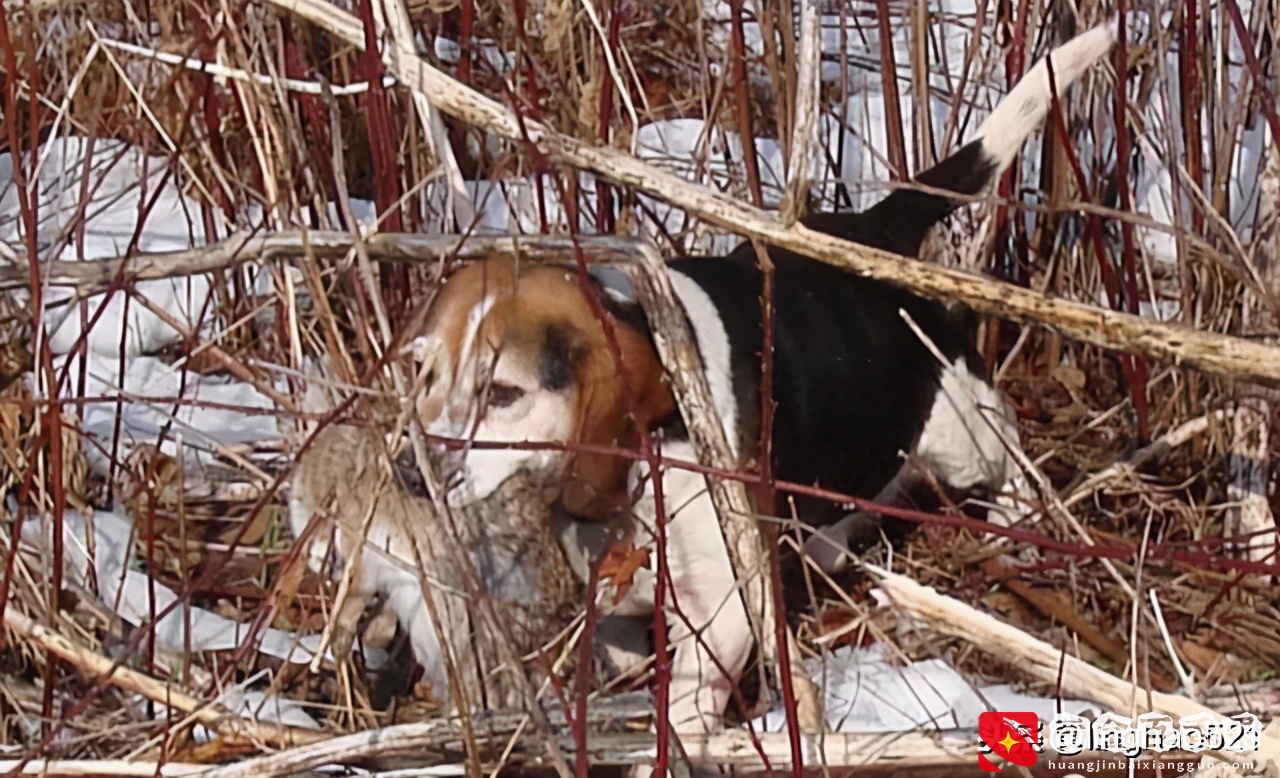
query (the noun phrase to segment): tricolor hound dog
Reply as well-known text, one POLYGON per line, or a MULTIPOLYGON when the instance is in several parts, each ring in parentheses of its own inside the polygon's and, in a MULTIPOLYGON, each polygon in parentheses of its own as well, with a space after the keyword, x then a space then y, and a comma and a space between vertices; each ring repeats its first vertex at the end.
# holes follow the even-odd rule
MULTIPOLYGON (((1016 445, 1016 430, 997 391, 980 376, 972 335, 944 305, 790 252, 772 249, 775 291, 774 423, 772 450, 776 479, 884 501, 905 485, 903 451, 951 487, 1008 490, 1017 471, 1005 443, 1016 445), (926 345, 902 314, 906 313, 931 344, 926 345)), ((416 405, 428 434, 462 441, 559 443, 637 448, 639 429, 664 431, 663 456, 695 460, 647 328, 634 303, 597 280, 594 289, 608 311, 625 371, 621 370, 575 270, 493 259, 458 270, 441 289, 413 346, 429 384, 416 405)), ((668 618, 673 646, 670 721, 680 732, 716 729, 752 646, 748 622, 703 477, 672 468, 662 473, 672 608, 668 618)), ((1012 90, 963 148, 915 178, 932 191, 901 188, 865 212, 811 216, 803 222, 812 229, 913 258, 929 230, 960 205, 938 189, 969 196, 981 193, 1008 167, 1052 106, 1048 66, 1042 60, 1012 90)), ((696 339, 717 410, 738 459, 749 463, 758 444, 762 279, 752 247, 745 243, 727 257, 683 259, 669 263, 670 278, 696 339)), ((655 521, 652 485, 632 460, 573 448, 438 447, 437 452, 454 506, 482 499, 519 467, 536 468, 561 485, 561 501, 569 513, 587 520, 604 520, 629 507, 640 523, 655 521), (633 488, 648 483, 638 504, 632 506, 633 488)), ((1114 25, 1091 29, 1050 53, 1054 83, 1063 90, 1112 49, 1114 25)), ((847 510, 820 500, 799 498, 796 506, 802 521, 817 528, 838 521, 847 510)), ((621 611, 653 614, 653 577, 632 587, 621 611)))

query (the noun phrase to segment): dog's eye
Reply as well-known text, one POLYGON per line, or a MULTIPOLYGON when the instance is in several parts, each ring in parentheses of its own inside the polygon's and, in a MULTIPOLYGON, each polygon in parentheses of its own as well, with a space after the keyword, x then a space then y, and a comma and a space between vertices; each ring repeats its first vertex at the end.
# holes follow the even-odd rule
POLYGON ((512 405, 524 396, 525 391, 518 387, 507 384, 495 383, 490 386, 488 403, 489 407, 496 408, 505 408, 512 405))

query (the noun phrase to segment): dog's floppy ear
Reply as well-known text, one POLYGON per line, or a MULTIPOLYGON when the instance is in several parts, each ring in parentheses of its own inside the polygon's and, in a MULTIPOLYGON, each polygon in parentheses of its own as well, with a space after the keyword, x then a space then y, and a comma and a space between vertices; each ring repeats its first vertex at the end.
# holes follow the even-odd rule
MULTIPOLYGON (((619 322, 615 328, 623 370, 619 370, 609 347, 593 348, 580 353, 577 373, 580 383, 577 444, 634 449, 639 441, 639 430, 647 433, 676 410, 674 397, 664 379, 662 365, 652 344, 644 333, 619 322)), ((569 454, 563 475, 562 504, 571 515, 587 520, 605 520, 630 507, 628 475, 634 462, 630 458, 613 454, 577 451, 569 454)))

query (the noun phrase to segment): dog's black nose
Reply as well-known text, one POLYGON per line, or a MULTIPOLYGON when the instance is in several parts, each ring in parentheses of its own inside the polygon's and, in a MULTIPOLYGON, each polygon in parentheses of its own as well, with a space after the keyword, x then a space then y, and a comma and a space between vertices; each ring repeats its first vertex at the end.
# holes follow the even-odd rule
POLYGON ((428 441, 427 447, 430 463, 441 485, 446 492, 454 486, 463 476, 463 470, 465 462, 465 452, 438 441, 428 441))
MULTIPOLYGON (((446 444, 435 441, 427 441, 426 446, 427 464, 429 471, 433 473, 438 482, 446 491, 461 477, 462 452, 451 450, 446 444)), ((397 456, 395 463, 395 473, 400 486, 407 492, 417 496, 430 498, 431 494, 421 466, 413 448, 409 446, 397 456)))
POLYGON ((426 481, 424 477, 412 447, 401 452, 395 462, 395 475, 399 484, 407 493, 421 497, 429 497, 426 481))

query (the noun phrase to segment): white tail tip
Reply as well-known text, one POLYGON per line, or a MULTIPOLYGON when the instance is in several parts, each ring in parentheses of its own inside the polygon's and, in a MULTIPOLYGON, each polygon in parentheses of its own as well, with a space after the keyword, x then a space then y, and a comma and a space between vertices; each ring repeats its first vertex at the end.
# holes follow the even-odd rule
POLYGON ((1097 62, 1107 56, 1117 40, 1118 20, 1113 18, 1077 36, 1052 51, 1031 68, 982 124, 975 135, 983 140, 984 151, 995 160, 1000 172, 1013 162, 1025 141, 1042 123, 1052 104, 1054 92, 1050 87, 1049 70, 1052 64, 1053 82, 1059 97, 1097 62))

